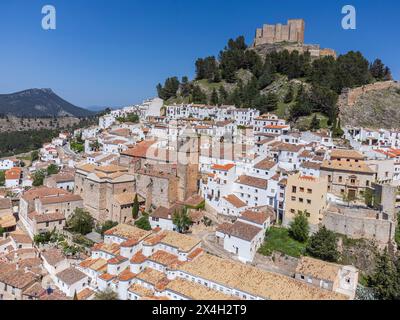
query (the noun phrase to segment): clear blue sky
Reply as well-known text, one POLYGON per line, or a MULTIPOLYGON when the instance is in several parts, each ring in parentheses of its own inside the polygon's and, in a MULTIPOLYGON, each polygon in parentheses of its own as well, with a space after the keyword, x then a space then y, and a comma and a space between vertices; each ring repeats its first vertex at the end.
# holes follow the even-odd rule
POLYGON ((396 79, 400 77, 400 43, 399 38, 400 4, 399 0, 379 0, 323 1, 305 0, 301 1, 251 0, 94 0, 0 0, 0 93, 8 93, 30 88, 50 88, 70 102, 83 107, 95 105, 117 106, 135 103, 156 94, 155 86, 169 76, 194 75, 194 59, 209 55, 217 55, 229 38, 244 35, 249 44, 252 40, 256 28, 267 22, 273 23, 284 22, 289 18, 304 18, 306 22, 306 43, 319 43, 324 47, 335 48, 340 54, 352 50, 361 50, 369 60, 379 57, 391 68, 396 79), (357 10, 357 30, 344 31, 341 27, 341 7, 346 4, 353 4, 357 10), (42 5, 53 4, 57 10, 57 31, 44 31, 41 27, 42 5))

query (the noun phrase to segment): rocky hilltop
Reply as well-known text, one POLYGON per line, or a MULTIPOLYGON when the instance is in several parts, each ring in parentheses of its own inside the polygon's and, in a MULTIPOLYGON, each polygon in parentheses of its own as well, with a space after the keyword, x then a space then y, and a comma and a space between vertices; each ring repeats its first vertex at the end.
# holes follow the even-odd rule
POLYGON ((380 82, 360 87, 353 89, 345 90, 339 98, 339 105, 342 124, 355 127, 364 127, 374 129, 400 129, 400 83, 392 81, 380 82))

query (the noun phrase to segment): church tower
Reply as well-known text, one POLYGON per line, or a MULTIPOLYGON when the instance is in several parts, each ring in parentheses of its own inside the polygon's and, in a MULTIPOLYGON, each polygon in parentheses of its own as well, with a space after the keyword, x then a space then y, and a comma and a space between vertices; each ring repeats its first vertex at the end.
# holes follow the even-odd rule
POLYGON ((178 184, 177 197, 179 201, 185 201, 190 197, 198 193, 199 169, 200 142, 200 138, 192 128, 188 128, 178 137, 177 144, 177 172, 178 184))

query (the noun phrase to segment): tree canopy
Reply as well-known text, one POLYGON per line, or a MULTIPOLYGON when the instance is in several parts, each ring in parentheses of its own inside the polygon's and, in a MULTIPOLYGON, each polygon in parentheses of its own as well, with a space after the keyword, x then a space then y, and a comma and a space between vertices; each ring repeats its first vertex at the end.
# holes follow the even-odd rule
POLYGON ((340 256, 340 255, 337 249, 337 243, 338 239, 335 233, 329 230, 328 231, 324 225, 318 232, 312 235, 306 248, 306 253, 315 258, 330 262, 337 262, 340 256))
POLYGON ((176 211, 173 215, 173 224, 177 227, 179 232, 182 233, 186 232, 192 224, 193 223, 188 213, 188 209, 186 208, 181 209, 183 210, 176 211))
POLYGON ((367 277, 367 283, 368 287, 372 288, 374 292, 378 299, 385 300, 400 300, 400 262, 398 257, 395 262, 390 256, 386 248, 385 248, 384 252, 377 255, 376 260, 376 265, 374 270, 372 274, 367 277))
POLYGON ((144 230, 149 231, 152 229, 151 226, 150 221, 149 223, 149 218, 148 214, 144 214, 142 217, 135 221, 135 226, 139 228, 144 230))
POLYGON ((85 235, 93 231, 94 225, 94 220, 90 213, 80 208, 76 208, 74 212, 68 220, 67 223, 68 228, 73 232, 79 233, 80 234, 85 235))
POLYGON ((306 242, 308 239, 310 230, 308 220, 305 212, 300 211, 295 217, 291 223, 290 222, 289 234, 292 238, 300 242, 306 242))

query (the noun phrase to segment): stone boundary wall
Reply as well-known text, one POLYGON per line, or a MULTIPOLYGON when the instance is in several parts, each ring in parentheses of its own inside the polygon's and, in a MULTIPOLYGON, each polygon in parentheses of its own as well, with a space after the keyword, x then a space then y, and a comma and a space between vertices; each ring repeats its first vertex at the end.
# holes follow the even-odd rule
POLYGON ((331 212, 325 212, 322 223, 327 229, 347 236, 354 239, 363 239, 376 240, 379 244, 384 245, 391 243, 394 237, 395 225, 392 221, 388 220, 365 218, 344 215, 339 213, 331 212))

